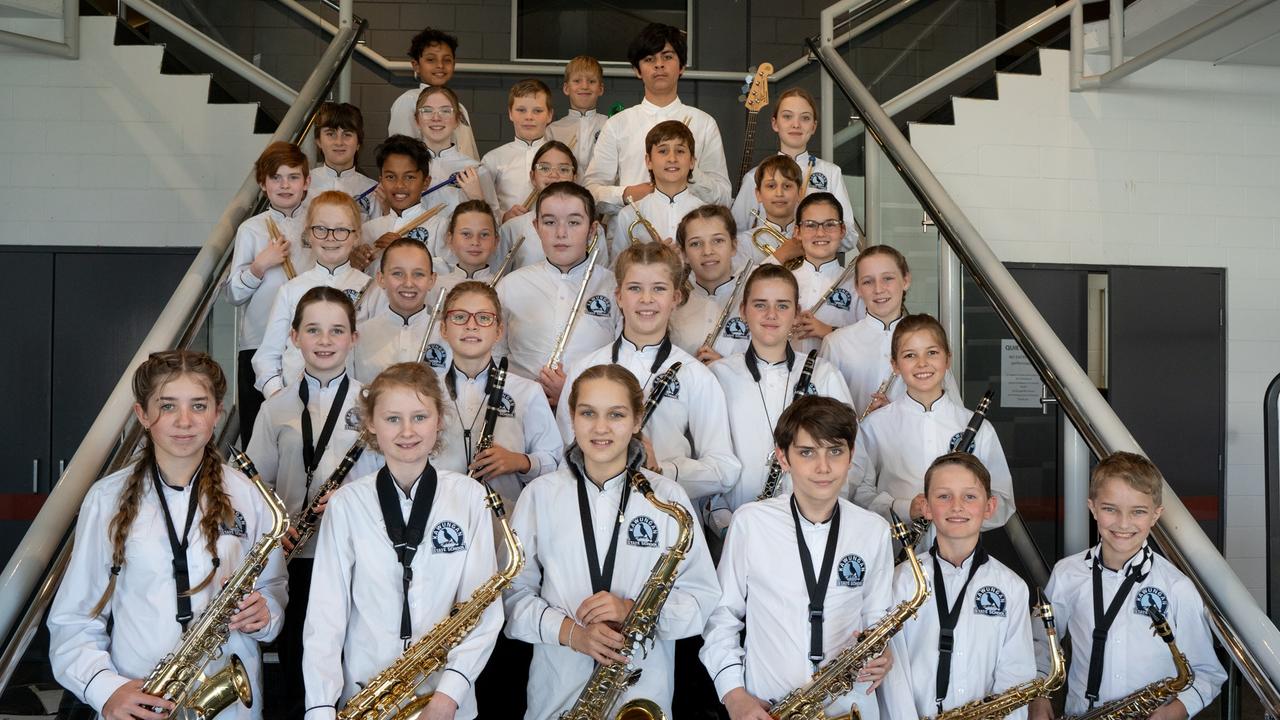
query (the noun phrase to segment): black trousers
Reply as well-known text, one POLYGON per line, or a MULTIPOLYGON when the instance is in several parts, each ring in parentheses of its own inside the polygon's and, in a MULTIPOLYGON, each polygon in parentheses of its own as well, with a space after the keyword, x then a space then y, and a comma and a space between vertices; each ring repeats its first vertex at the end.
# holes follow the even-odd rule
POLYGON ((304 713, 304 678, 301 665, 303 652, 303 630, 309 599, 309 591, 314 561, 310 558, 296 558, 288 563, 288 584, 289 600, 280 634, 276 642, 280 663, 281 686, 276 694, 283 712, 278 716, 285 718, 301 718, 304 713))
POLYGON ((240 427, 241 448, 246 449, 252 434, 252 429, 260 408, 264 401, 263 395, 254 388, 255 375, 251 364, 251 360, 256 350, 243 350, 238 353, 237 360, 237 399, 240 427))
POLYGON ((510 639, 500 632, 494 650, 475 683, 478 714, 480 720, 515 718, 523 717, 527 704, 526 688, 528 684, 529 668, 532 658, 532 646, 524 642, 510 639))

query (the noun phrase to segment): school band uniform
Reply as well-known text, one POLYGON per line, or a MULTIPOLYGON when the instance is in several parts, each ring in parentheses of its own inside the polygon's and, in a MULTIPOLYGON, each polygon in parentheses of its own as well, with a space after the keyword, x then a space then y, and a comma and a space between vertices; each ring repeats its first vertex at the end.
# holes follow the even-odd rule
MULTIPOLYGON (((625 206, 619 210, 610 224, 609 234, 610 242, 610 257, 615 260, 630 244, 628 229, 637 218, 636 209, 652 224, 658 233, 660 241, 676 238, 676 229, 686 214, 705 204, 701 199, 694 195, 690 186, 670 197, 657 189, 630 205, 625 206)), ((637 225, 633 234, 641 243, 653 240, 642 225, 637 225)))
POLYGON ((231 269, 223 287, 224 293, 231 304, 243 308, 240 313, 237 364, 237 383, 242 421, 241 436, 242 444, 248 442, 254 419, 263 400, 259 390, 254 387, 252 357, 262 343, 274 299, 280 288, 289 280, 282 266, 270 267, 260 279, 250 269, 254 259, 271 242, 266 220, 271 219, 284 236, 291 240, 290 257, 296 271, 303 272, 315 264, 304 234, 306 209, 305 202, 289 214, 271 208, 248 219, 237 228, 231 269))
MULTIPOLYGON (((304 639, 307 720, 331 719, 364 683, 396 661, 410 643, 422 637, 497 572, 491 515, 481 485, 467 476, 429 467, 405 495, 385 469, 342 486, 330 499, 319 531, 304 639), (412 508, 422 492, 433 492, 422 541, 411 559, 408 591, 401 591, 406 574, 389 539, 378 486, 381 482, 394 504, 387 510, 400 512, 402 522, 409 524, 412 508), (402 639, 402 615, 407 606, 410 623, 410 639, 402 639)), ((464 720, 477 717, 473 684, 486 663, 503 622, 502 604, 495 601, 485 609, 477 626, 449 651, 444 669, 426 678, 417 688, 417 693, 442 692, 459 703, 457 718, 464 720)))
MULTIPOLYGON (((493 177, 490 170, 474 158, 461 151, 456 142, 448 147, 438 151, 428 150, 430 157, 430 176, 432 185, 443 182, 459 171, 470 168, 477 168, 477 175, 485 201, 493 208, 498 208, 498 200, 493 177)), ((441 213, 450 216, 457 205, 469 199, 459 186, 447 185, 423 196, 421 204, 428 208, 443 203, 447 208, 441 213)))
MULTIPOLYGON (((820 655, 824 666, 853 642, 852 632, 864 630, 881 619, 892 604, 893 555, 886 521, 840 498, 838 522, 813 523, 792 510, 792 496, 788 494, 743 505, 734 515, 717 570, 722 594, 703 631, 704 644, 700 656, 721 700, 732 688, 743 687, 751 694, 772 704, 810 681, 815 668, 809 659, 811 650, 810 601, 799 555, 798 531, 802 536, 816 576, 820 577, 830 531, 838 527, 829 582, 825 588, 820 655), (745 628, 747 640, 745 646, 739 637, 745 628)), ((856 704, 864 720, 875 720, 882 716, 877 696, 865 694, 870 683, 861 682, 826 707, 827 716, 845 715, 856 704)), ((913 712, 899 712, 889 717, 913 718, 913 712)))
MULTIPOLYGON (((585 548, 584 524, 588 526, 602 560, 616 533, 616 557, 611 579, 603 587, 622 598, 636 599, 659 556, 678 538, 678 523, 631 488, 626 472, 606 481, 602 489, 585 478, 581 451, 573 445, 567 452, 566 466, 527 485, 518 502, 511 525, 523 541, 527 559, 523 570, 503 597, 509 619, 505 631, 508 637, 534 645, 528 685, 526 720, 552 719, 573 705, 595 667, 593 659, 558 643, 560 627, 595 590, 585 548), (580 506, 580 492, 586 503, 580 506)), ((648 698, 658 703, 670 718, 674 683, 675 640, 699 633, 718 594, 715 571, 696 520, 692 524, 693 541, 688 554, 679 565, 672 590, 659 615, 654 641, 646 652, 636 651, 632 664, 642 670, 637 682, 622 692, 618 706, 634 698, 648 698)), ((693 517, 693 508, 686 493, 673 480, 642 469, 659 500, 680 503, 693 517)), ((638 448, 632 444, 633 462, 638 448)))
POLYGON ((721 136, 717 123, 711 115, 695 107, 685 104, 678 98, 663 108, 645 100, 608 118, 595 143, 584 180, 605 213, 617 211, 623 206, 623 190, 630 185, 649 181, 649 172, 646 167, 644 137, 658 123, 669 120, 683 121, 694 135, 696 162, 690 184, 691 192, 704 203, 729 205, 732 198, 721 136))
MULTIPOLYGON (((1100 587, 1104 611, 1121 602, 1106 633, 1096 706, 1123 697, 1148 684, 1176 675, 1168 646, 1154 634, 1148 608, 1159 610, 1167 619, 1178 647, 1195 673, 1193 683, 1175 697, 1185 705, 1189 718, 1198 714, 1216 697, 1227 677, 1216 655, 1202 600, 1193 583, 1174 566, 1144 543, 1142 549, 1116 570, 1105 567, 1101 562, 1101 544, 1057 561, 1044 594, 1052 604, 1059 635, 1071 637, 1072 661, 1068 669, 1065 714, 1082 715, 1092 707, 1086 696, 1089 677, 1094 633, 1099 624, 1094 612, 1095 583, 1100 587)), ((1037 664, 1042 675, 1048 673, 1049 659, 1047 642, 1041 627, 1035 630, 1037 664)))
MULTIPOLYGON (((450 214, 446 208, 437 213, 430 219, 404 233, 404 237, 416 240, 426 247, 433 258, 442 258, 452 266, 456 261, 456 256, 448 246, 447 237, 450 214)), ((362 237, 365 244, 372 245, 378 238, 387 233, 394 232, 410 223, 436 205, 428 205, 425 200, 407 208, 400 215, 393 210, 362 224, 362 237)), ((375 258, 375 264, 369 267, 375 268, 379 260, 375 258)))
POLYGON ((745 351, 750 343, 750 330, 740 311, 741 297, 733 298, 738 277, 736 273, 715 288, 708 290, 691 278, 692 286, 688 300, 673 312, 670 324, 670 335, 673 343, 688 353, 695 354, 702 345, 714 324, 719 320, 726 303, 733 301, 739 306, 730 311, 728 318, 715 339, 712 349, 724 357, 745 351))
MULTIPOLYGON (((393 103, 389 113, 388 135, 402 134, 417 139, 422 139, 421 132, 416 123, 416 104, 421 91, 430 86, 420 82, 418 88, 404 91, 393 103)), ((453 134, 453 140, 462 153, 479 161, 480 156, 469 120, 469 115, 465 106, 458 104, 461 115, 453 134)))
MULTIPOLYGON (((512 270, 545 261, 545 254, 535 224, 536 216, 532 207, 528 212, 510 219, 499 227, 499 242, 498 251, 504 259, 522 236, 524 240, 512 261, 510 268, 512 270)), ((601 259, 607 262, 607 256, 601 259)))
MULTIPOLYGON (((508 355, 512 372, 535 381, 550 358, 557 339, 565 327, 587 268, 588 261, 585 257, 582 262, 565 272, 544 260, 508 273, 499 281, 496 288, 503 308, 506 336, 495 346, 494 355, 508 355)), ((621 323, 615 300, 616 283, 613 273, 598 262, 590 277, 575 326, 566 344, 561 366, 566 373, 593 350, 613 340, 621 323)), ((567 396, 570 386, 567 382, 563 394, 567 396)), ((537 237, 526 240, 525 245, 535 241, 537 237)))
MULTIPOLYGON (((735 484, 742 467, 734 452, 729 429, 724 391, 706 366, 666 339, 660 344, 638 348, 623 336, 619 338, 587 355, 567 371, 565 387, 570 389, 574 380, 588 367, 613 363, 623 366, 635 376, 648 397, 652 383, 676 362, 682 363, 675 380, 667 386, 664 397, 643 431, 651 441, 663 474, 678 483, 690 497, 696 499, 724 492, 735 484)), ((561 394, 556 413, 562 436, 567 444, 572 441, 572 409, 568 407, 568 389, 561 394)))
MULTIPOLYGON (((904 520, 908 518, 912 499, 923 492, 923 476, 934 459, 952 450, 951 444, 959 439, 973 414, 945 390, 929 410, 908 395, 877 410, 861 422, 849 477, 850 498, 857 504, 887 518, 894 512, 904 520)), ((984 421, 969 449, 962 448, 977 457, 990 472, 992 493, 998 500, 994 515, 983 523, 984 530, 1003 526, 1015 509, 1011 474, 998 437, 990 423, 984 421)), ((931 530, 921 542, 932 542, 931 530)))
MULTIPOLYGON (((1036 666, 1027 583, 1001 562, 987 554, 980 544, 958 567, 936 555, 936 546, 918 557, 931 591, 923 606, 907 621, 897 637, 906 652, 895 660, 906 668, 917 717, 930 717, 1035 679, 1036 666), (954 633, 953 645, 946 663, 945 687, 939 687, 941 649, 940 640, 944 620, 954 633), (938 699, 938 690, 944 690, 943 698, 938 699), (944 618, 943 612, 955 615, 944 618)), ((910 565, 904 562, 896 567, 894 582, 894 604, 909 600, 915 592, 916 582, 910 565)), ((1025 706, 1006 716, 1015 720, 1025 720, 1028 711, 1025 706)))
POLYGON ((565 115, 548 125, 548 134, 566 144, 572 151, 579 167, 576 179, 581 183, 591 159, 596 141, 609 117, 593 109, 582 111, 570 108, 565 115))
MULTIPOLYGON (((866 315, 865 306, 854 290, 855 278, 850 276, 839 287, 831 288, 844 269, 836 259, 824 263, 819 267, 806 259, 793 272, 799 287, 799 311, 806 312, 827 295, 815 314, 817 320, 837 328, 855 323, 866 315)), ((796 351, 801 353, 820 349, 822 338, 810 338, 791 341, 796 351)), ((771 257, 763 261, 776 264, 776 260, 771 257)))
MULTIPOLYGON (((838 328, 824 338, 821 345, 820 356, 832 363, 845 379, 850 391, 855 412, 861 413, 868 407, 874 394, 893 372, 890 364, 892 335, 905 313, 887 324, 869 313, 853 324, 838 328)), ((899 377, 886 392, 891 403, 906 397, 906 384, 899 377)), ((944 378, 944 390, 955 398, 961 397, 960 387, 949 369, 944 378)))
MULTIPOLYGON (((428 304, 433 306, 437 298, 442 295, 446 296, 455 287, 463 281, 476 281, 491 284, 498 269, 497 265, 491 263, 485 266, 470 272, 456 265, 442 272, 438 270, 436 282, 429 295, 430 300, 428 304)), ((441 267, 442 263, 437 261, 436 266, 441 267)), ((491 260, 496 258, 496 253, 491 260)))
POLYGON ((354 377, 364 384, 371 383, 376 376, 388 367, 396 363, 424 361, 432 368, 441 371, 449 367, 452 360, 452 351, 441 335, 438 322, 433 322, 432 311, 433 307, 430 303, 406 318, 388 306, 384 306, 376 315, 359 323, 359 339, 352 352, 354 377), (431 336, 424 348, 423 339, 430 328, 431 336))
MULTIPOLYGON (((846 227, 846 232, 841 244, 841 251, 846 252, 856 249, 858 238, 853 211, 842 169, 836 164, 821 158, 806 150, 793 158, 801 169, 804 184, 802 197, 817 192, 829 192, 835 196, 841 207, 846 227)), ((763 208, 755 199, 757 165, 751 168, 743 177, 731 209, 739 228, 753 228, 757 223, 750 213, 755 210, 764 216, 763 208)))
POLYGON ((318 264, 286 283, 279 291, 272 306, 262 343, 253 357, 252 366, 256 376, 255 386, 268 398, 287 386, 295 384, 303 371, 304 364, 301 353, 289 337, 292 322, 298 302, 307 291, 315 287, 326 286, 343 291, 354 303, 371 279, 368 275, 355 269, 347 262, 332 270, 318 264))
POLYGON ((313 196, 329 190, 336 190, 349 194, 356 202, 365 221, 381 215, 375 195, 372 191, 379 183, 364 175, 353 167, 340 172, 322 163, 311 169, 309 194, 313 196))
POLYGON ((546 135, 531 142, 517 138, 486 153, 481 160, 482 167, 487 168, 494 181, 497 194, 497 209, 499 218, 514 205, 524 202, 533 189, 530 173, 534 155, 550 138, 546 135))
MULTIPOLYGON (((782 225, 766 219, 761 222, 751 217, 748 224, 737 226, 741 229, 737 236, 737 251, 734 257, 734 265, 742 265, 751 260, 758 264, 773 256, 764 253, 758 248, 753 240, 753 234, 762 224, 775 230, 787 238, 793 237, 797 226, 794 222, 782 225)), ((770 235, 762 235, 760 240, 776 248, 779 244, 778 240, 770 235)), ((760 216, 764 217, 763 210, 760 216)))
MULTIPOLYGON (((89 614, 107 586, 112 562, 111 522, 116 514, 132 465, 98 481, 88 490, 80 512, 70 564, 49 613, 50 663, 56 680, 99 713, 112 694, 131 679, 146 679, 158 662, 177 647, 184 629, 177 619, 178 594, 163 502, 181 533, 194 494, 199 492, 194 482, 181 489, 160 481, 160 491, 150 470, 144 476, 141 499, 126 541, 126 561, 118 575, 113 595, 99 616, 89 614)), ((224 465, 221 481, 235 515, 230 524, 224 523, 218 543, 219 566, 212 582, 189 598, 194 623, 259 539, 273 527, 270 511, 253 485, 240 473, 224 465)), ((232 630, 220 656, 205 667, 207 675, 224 668, 233 654, 239 656, 248 672, 254 697, 262 697, 262 667, 259 643, 272 640, 280 632, 287 596, 283 557, 278 549, 272 552, 254 587, 265 598, 271 619, 264 627, 250 634, 232 630)), ((200 526, 204 510, 197 501, 189 532, 186 553, 190 583, 194 586, 214 568, 200 526)), ((220 717, 237 720, 263 717, 260 702, 251 709, 234 702, 220 717)))
MULTIPOLYGON (((773 448, 773 430, 781 414, 792 402, 806 362, 806 355, 795 353, 788 346, 786 360, 774 364, 757 357, 754 352, 735 354, 713 362, 709 367, 722 388, 727 402, 728 420, 735 454, 741 466, 738 482, 712 503, 713 511, 721 508, 725 512, 713 512, 712 528, 722 530, 729 526, 728 515, 745 503, 755 500, 763 489, 773 448)), ((843 380, 830 364, 816 357, 811 377, 801 393, 831 397, 847 404, 850 400, 848 390, 843 380)), ((791 493, 790 475, 784 472, 776 494, 782 495, 791 493)))

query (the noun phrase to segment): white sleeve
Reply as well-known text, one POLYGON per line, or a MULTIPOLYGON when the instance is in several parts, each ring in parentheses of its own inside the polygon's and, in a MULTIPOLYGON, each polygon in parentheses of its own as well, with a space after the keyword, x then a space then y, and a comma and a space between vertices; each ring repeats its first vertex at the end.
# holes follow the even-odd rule
MULTIPOLYGON (((486 664, 503 624, 503 609, 501 603, 492 601, 483 612, 479 624, 448 652, 447 661, 435 691, 443 693, 460 704, 486 664)), ((476 590, 493 578, 497 568, 491 517, 479 486, 472 488, 473 499, 470 505, 470 526, 473 530, 471 546, 467 551, 465 566, 455 598, 456 602, 466 602, 476 590)))
POLYGON ((112 545, 108 531, 107 508, 96 502, 97 493, 90 491, 76 525, 74 542, 69 566, 52 605, 48 620, 50 635, 50 665, 56 680, 100 713, 106 702, 116 690, 130 680, 117 672, 109 652, 111 639, 107 629, 110 615, 110 603, 97 617, 88 613, 103 594, 108 584, 112 545))
POLYGON ((530 461, 530 468, 528 472, 516 475, 523 485, 538 477, 556 470, 564 451, 564 446, 550 407, 539 386, 531 396, 532 400, 528 404, 522 421, 525 440, 525 451, 530 461))
MULTIPOLYGON (((891 509, 904 519, 908 517, 890 494, 882 491, 878 488, 878 457, 880 450, 875 435, 869 431, 864 431, 858 435, 855 445, 854 456, 849 474, 849 482, 853 503, 878 514, 889 520, 891 509)), ((909 500, 906 511, 909 515, 909 500)))
POLYGON ((723 145, 718 125, 712 116, 707 115, 706 120, 709 124, 706 136, 696 148, 697 160, 690 189, 693 194, 708 203, 728 206, 732 201, 732 187, 729 179, 723 145))
POLYGON ((388 135, 402 134, 414 138, 420 138, 420 132, 414 121, 414 108, 416 104, 415 95, 406 92, 398 96, 391 106, 389 114, 388 135))
POLYGON ((983 423, 976 438, 975 454, 983 463, 990 473, 992 492, 998 498, 996 511, 991 518, 983 523, 984 530, 1003 526, 1016 510, 1014 499, 1011 473, 998 436, 990 423, 983 423))
POLYGON ((708 370, 705 376, 694 378, 700 391, 695 399, 690 397, 688 427, 692 445, 698 457, 676 457, 661 462, 664 475, 677 481, 690 497, 700 498, 728 491, 737 483, 742 465, 735 454, 729 429, 727 406, 723 390, 708 370))
POLYGON ((232 266, 225 284, 225 294, 231 304, 237 306, 247 303, 264 280, 254 275, 250 267, 255 258, 254 248, 255 244, 254 233, 248 228, 255 219, 251 218, 240 224, 236 232, 232 266))
POLYGON ((1169 621, 1180 649, 1184 654, 1194 673, 1194 678, 1190 687, 1178 694, 1178 699, 1182 701, 1189 717, 1193 717, 1216 697, 1228 676, 1219 662, 1213 646, 1213 640, 1203 602, 1197 591, 1188 579, 1180 577, 1173 591, 1177 596, 1177 605, 1169 621))
MULTIPOLYGON (((844 378, 836 367, 831 363, 823 359, 820 351, 818 360, 815 367, 815 384, 819 393, 824 396, 832 398, 852 407, 852 399, 850 390, 844 378)), ((826 349, 825 339, 823 348, 826 349)), ((853 408, 856 413, 860 410, 853 408)))
POLYGON ((656 629, 656 636, 662 639, 675 640, 700 634, 711 611, 716 605, 720 592, 715 569, 703 534, 699 516, 686 494, 678 488, 670 500, 681 504, 689 514, 691 521, 692 543, 688 553, 679 566, 674 584, 666 602, 661 609, 656 629))
MULTIPOLYGON (((858 240, 856 217, 848 193, 842 170, 837 166, 833 164, 834 171, 834 177, 828 179, 829 192, 835 196, 841 208, 845 224, 846 231, 841 243, 841 251, 856 251, 858 240)), ((801 188, 802 196, 808 188, 801 188)))
POLYGON ((868 569, 863 589, 864 598, 863 603, 863 627, 867 628, 882 618, 893 606, 894 553, 887 525, 876 524, 879 535, 877 558, 868 562, 868 569))
MULTIPOLYGON (((563 442, 563 447, 568 448, 575 439, 572 423, 572 411, 568 404, 568 399, 573 383, 581 372, 582 367, 568 366, 562 363, 561 368, 567 370, 563 389, 558 400, 555 412, 555 418, 558 425, 563 442)), ((670 478, 675 476, 666 475, 670 478)))
MULTIPOLYGON (((1001 646, 995 661, 991 693, 1001 693, 1017 685, 1034 680, 1036 676, 1036 664, 1032 633, 1032 617, 1028 609, 1028 590, 1025 582, 1019 582, 1011 588, 1006 606, 1009 616, 1001 646)), ((1010 720, 1025 720, 1028 714, 1025 706, 1006 717, 1010 720)))
POLYGON ((591 160, 584 178, 584 184, 594 197, 597 203, 619 207, 623 205, 622 196, 625 186, 618 185, 618 151, 619 139, 616 134, 621 123, 618 119, 623 115, 612 117, 605 123, 593 148, 591 160))
MULTIPOLYGON (((485 202, 491 207, 496 214, 499 208, 498 199, 495 182, 493 176, 487 167, 481 165, 477 165, 477 174, 481 187, 485 202)), ((495 215, 495 221, 500 220, 500 215, 495 215)))
POLYGON ((303 634, 303 675, 305 679, 305 703, 307 720, 336 718, 336 706, 342 693, 344 682, 342 667, 336 660, 342 656, 350 615, 351 587, 355 557, 355 539, 351 533, 351 523, 346 506, 350 496, 338 492, 328 504, 323 522, 319 526, 307 614, 303 634))
POLYGON ((545 560, 539 547, 535 492, 526 491, 519 496, 512 518, 513 531, 521 538, 526 558, 522 571, 504 593, 503 602, 507 618, 505 630, 507 637, 532 644, 559 645, 558 634, 563 621, 568 615, 563 610, 553 607, 541 597, 541 567, 545 560))
POLYGON ((720 586, 720 597, 703 630, 703 645, 698 655, 716 687, 717 694, 722 700, 731 690, 745 686, 744 650, 741 643, 741 634, 745 626, 746 602, 749 558, 745 546, 747 538, 739 515, 726 536, 717 572, 720 586))
POLYGON ((274 300, 264 332, 262 343, 253 356, 251 363, 255 373, 255 387, 268 399, 286 385, 283 376, 283 359, 289 340, 290 320, 289 316, 291 309, 286 286, 282 286, 274 300))
POLYGON ((734 199, 731 211, 739 232, 746 231, 751 227, 752 218, 750 211, 757 208, 757 202, 755 196, 754 167, 742 179, 737 197, 734 199))
POLYGON ((250 440, 244 452, 251 459, 261 478, 268 487, 278 492, 279 449, 275 430, 267 404, 264 401, 255 420, 250 440))

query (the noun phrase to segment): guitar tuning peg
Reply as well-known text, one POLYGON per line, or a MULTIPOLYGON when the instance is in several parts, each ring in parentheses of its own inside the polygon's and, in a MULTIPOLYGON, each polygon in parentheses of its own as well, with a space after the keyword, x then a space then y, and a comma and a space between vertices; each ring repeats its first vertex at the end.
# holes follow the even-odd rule
POLYGON ((748 93, 750 90, 750 86, 745 84, 741 87, 741 93, 744 94, 748 93))
POLYGON ((750 73, 750 75, 754 75, 758 70, 758 66, 757 65, 753 65, 748 68, 748 73, 750 73))
POLYGON ((747 99, 746 95, 741 93, 738 97, 738 102, 741 103, 745 103, 747 99))

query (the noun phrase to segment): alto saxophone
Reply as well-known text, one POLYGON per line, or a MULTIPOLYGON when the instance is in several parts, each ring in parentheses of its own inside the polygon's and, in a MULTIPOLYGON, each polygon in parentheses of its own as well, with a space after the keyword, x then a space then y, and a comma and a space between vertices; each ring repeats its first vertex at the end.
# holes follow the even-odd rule
POLYGON ((336 715, 341 720, 413 720, 426 706, 433 695, 415 696, 415 690, 421 682, 445 666, 449 652, 463 640, 478 624, 484 612, 521 572, 525 560, 522 544, 510 526, 502 499, 485 483, 486 502, 499 522, 507 551, 507 564, 475 591, 466 601, 455 606, 452 612, 406 649, 395 662, 372 678, 336 715))
POLYGON ((1034 611, 1043 621, 1050 652, 1050 671, 1047 676, 1016 685, 1000 693, 967 703, 937 715, 933 720, 1000 720, 1038 698, 1047 697, 1063 685, 1066 673, 1064 656, 1057 636, 1052 606, 1041 598, 1034 611))
MULTIPOLYGON (((832 701, 849 692, 855 683, 857 675, 868 662, 882 654, 888 642, 917 611, 929 596, 924 573, 912 547, 907 545, 906 550, 916 584, 913 596, 895 607, 879 621, 859 635, 854 644, 843 650, 833 659, 814 674, 809 683, 793 691, 769 708, 768 715, 779 720, 819 720, 826 718, 825 709, 832 701)), ((892 526, 892 533, 900 542, 908 530, 896 519, 892 526)), ((859 718, 856 707, 845 718, 859 718)))
POLYGON ((230 633, 228 625, 244 595, 252 591, 270 556, 288 529, 289 520, 283 503, 262 481, 258 472, 248 457, 233 448, 231 464, 248 476, 254 487, 263 497, 272 515, 273 525, 252 547, 239 567, 205 609, 197 621, 184 632, 177 648, 157 664, 141 687, 142 693, 168 699, 175 704, 168 717, 212 718, 238 700, 247 707, 252 707, 253 695, 248 674, 239 657, 233 654, 224 668, 211 676, 205 677, 202 671, 209 662, 220 657, 230 633))
POLYGON ((291 549, 285 553, 286 562, 290 561, 307 542, 312 539, 318 528, 321 514, 319 507, 322 499, 342 485, 367 446, 368 430, 361 430, 357 438, 341 460, 339 464, 322 485, 318 488, 312 501, 292 519, 291 525, 296 531, 298 536, 291 549))
POLYGON ((680 503, 663 501, 657 498, 647 478, 637 469, 630 478, 634 488, 658 509, 674 518, 679 528, 677 539, 658 559, 620 629, 625 645, 619 652, 629 660, 625 663, 597 664, 583 689, 572 707, 560 715, 560 720, 602 720, 610 716, 617 720, 666 720, 666 715, 657 703, 649 699, 637 698, 628 702, 611 715, 612 710, 622 693, 639 679, 643 669, 633 669, 630 660, 637 651, 644 652, 653 643, 660 612, 673 587, 678 566, 690 550, 693 537, 691 516, 680 503))
POLYGON ((1194 680, 1194 671, 1178 648, 1172 631, 1165 617, 1157 609, 1149 608, 1147 612, 1152 621, 1153 633, 1165 642, 1175 665, 1175 675, 1149 684, 1126 696, 1104 704, 1070 720, 1145 720, 1156 710, 1191 685, 1194 680))

